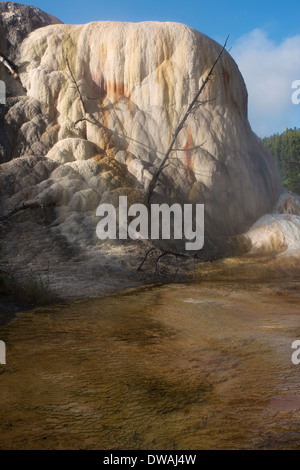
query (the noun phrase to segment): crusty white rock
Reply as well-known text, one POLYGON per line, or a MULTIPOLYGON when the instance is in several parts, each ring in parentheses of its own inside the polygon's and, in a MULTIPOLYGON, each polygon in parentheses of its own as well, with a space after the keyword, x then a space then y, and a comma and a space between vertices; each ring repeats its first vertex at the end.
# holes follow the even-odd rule
MULTIPOLYGON (((141 23, 96 22, 80 26, 52 25, 35 31, 23 42, 19 59, 22 83, 31 102, 39 102, 48 120, 41 131, 40 141, 52 145, 47 157, 66 165, 71 158, 66 156, 66 148, 71 148, 70 139, 80 143, 81 157, 74 151, 74 160, 92 158, 91 143, 95 144, 95 155, 101 153, 121 162, 143 187, 147 187, 154 169, 164 154, 176 126, 219 52, 221 46, 204 35, 182 24, 150 22, 141 23), (85 113, 69 71, 67 60, 81 92, 86 109, 85 113), (52 149, 53 141, 59 142, 52 149)), ((247 118, 247 92, 242 76, 230 55, 226 52, 218 65, 215 76, 209 83, 201 99, 213 100, 198 108, 189 118, 175 145, 184 151, 173 151, 171 163, 164 172, 159 191, 175 202, 187 201, 205 204, 207 226, 217 233, 226 235, 243 231, 262 215, 271 210, 279 196, 281 187, 273 159, 251 130, 247 118)))

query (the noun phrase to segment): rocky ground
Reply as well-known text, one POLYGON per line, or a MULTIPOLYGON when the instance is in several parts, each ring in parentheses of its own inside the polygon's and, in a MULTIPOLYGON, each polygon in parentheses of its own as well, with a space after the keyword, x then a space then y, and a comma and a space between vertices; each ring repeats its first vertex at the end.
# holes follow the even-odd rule
MULTIPOLYGON (((147 284, 171 282, 181 282, 190 279, 194 264, 193 259, 179 258, 177 261, 175 256, 167 256, 162 259, 157 267, 157 258, 162 253, 159 249, 151 251, 140 271, 138 269, 151 245, 138 241, 129 241, 121 243, 112 241, 99 244, 92 253, 79 246, 69 244, 64 237, 51 236, 48 228, 30 222, 16 223, 12 221, 1 226, 0 231, 2 249, 0 256, 0 270, 12 276, 18 285, 26 285, 27 290, 32 289, 32 276, 37 283, 41 279, 49 295, 35 301, 29 298, 29 305, 44 303, 53 303, 100 296, 105 294, 133 288, 147 284)), ((16 312, 28 307, 28 299, 26 295, 20 295, 15 289, 10 295, 0 296, 0 322, 5 319, 12 318, 16 312), (26 302, 22 302, 25 296, 26 302)))

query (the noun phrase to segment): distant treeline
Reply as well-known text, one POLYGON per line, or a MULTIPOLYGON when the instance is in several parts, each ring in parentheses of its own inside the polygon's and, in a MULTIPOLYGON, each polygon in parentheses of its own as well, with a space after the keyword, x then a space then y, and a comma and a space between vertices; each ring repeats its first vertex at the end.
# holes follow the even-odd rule
POLYGON ((275 134, 269 137, 263 138, 262 141, 274 156, 277 167, 282 177, 283 182, 287 189, 300 195, 300 129, 295 128, 293 129, 286 129, 286 131, 281 134, 275 134))

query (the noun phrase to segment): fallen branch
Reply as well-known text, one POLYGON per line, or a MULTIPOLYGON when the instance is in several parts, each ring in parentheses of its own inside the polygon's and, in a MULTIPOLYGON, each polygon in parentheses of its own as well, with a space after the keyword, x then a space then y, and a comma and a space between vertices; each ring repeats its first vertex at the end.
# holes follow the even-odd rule
POLYGON ((159 276, 163 276, 159 269, 159 264, 162 258, 168 255, 175 256, 176 260, 177 269, 176 273, 178 272, 179 268, 178 262, 178 258, 183 258, 193 260, 193 265, 194 277, 195 275, 195 267, 196 261, 205 262, 212 262, 217 260, 216 256, 208 259, 207 258, 199 257, 199 252, 191 253, 191 254, 183 252, 176 251, 170 250, 163 250, 157 247, 150 247, 145 254, 140 264, 137 269, 137 271, 141 271, 142 267, 147 259, 151 252, 155 251, 159 252, 155 260, 155 270, 154 274, 159 276))
POLYGON ((6 214, 1 216, 0 217, 0 222, 7 220, 9 218, 15 214, 21 211, 29 209, 37 208, 41 208, 53 206, 55 205, 53 202, 46 205, 40 203, 36 201, 32 201, 34 202, 23 203, 22 205, 18 206, 6 214))
POLYGON ((156 247, 151 247, 145 254, 143 259, 137 269, 137 271, 141 271, 141 269, 148 257, 150 253, 154 251, 158 251, 159 253, 155 261, 155 274, 159 276, 163 276, 162 275, 159 268, 159 264, 162 258, 168 255, 174 256, 176 257, 177 271, 177 273, 179 268, 178 263, 178 258, 194 259, 194 264, 197 257, 197 253, 193 255, 190 255, 186 253, 169 250, 162 250, 156 247))
POLYGON ((153 248, 153 247, 149 249, 146 253, 142 261, 137 269, 137 271, 140 271, 147 258, 150 253, 151 252, 156 250, 156 248, 153 248))

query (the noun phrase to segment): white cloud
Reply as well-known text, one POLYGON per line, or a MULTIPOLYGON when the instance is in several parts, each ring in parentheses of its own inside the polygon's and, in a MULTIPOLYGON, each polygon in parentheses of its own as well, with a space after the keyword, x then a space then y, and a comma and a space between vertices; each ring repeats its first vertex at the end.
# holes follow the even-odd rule
POLYGON ((300 80, 300 35, 287 38, 278 44, 271 40, 263 30, 257 29, 239 38, 234 44, 231 50, 231 54, 237 63, 246 83, 249 97, 249 121, 254 131, 261 137, 283 131, 288 127, 300 127, 300 105, 293 104, 291 99, 293 91, 292 84, 295 80, 300 80))

